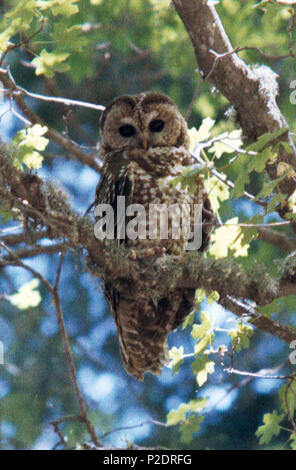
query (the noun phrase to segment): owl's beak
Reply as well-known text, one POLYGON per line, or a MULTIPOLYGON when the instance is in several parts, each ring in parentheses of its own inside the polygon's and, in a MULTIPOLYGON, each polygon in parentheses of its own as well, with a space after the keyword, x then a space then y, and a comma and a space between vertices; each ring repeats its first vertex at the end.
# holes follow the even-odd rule
POLYGON ((141 147, 145 150, 147 150, 149 145, 148 139, 144 134, 140 134, 139 139, 139 143, 141 147))

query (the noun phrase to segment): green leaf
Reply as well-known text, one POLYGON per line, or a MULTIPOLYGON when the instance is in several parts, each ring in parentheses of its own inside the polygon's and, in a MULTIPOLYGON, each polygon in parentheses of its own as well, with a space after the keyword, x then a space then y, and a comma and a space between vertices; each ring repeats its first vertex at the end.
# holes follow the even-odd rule
POLYGON ((77 5, 76 4, 80 0, 37 0, 36 3, 38 7, 42 10, 46 10, 50 9, 51 12, 54 16, 61 15, 68 17, 74 14, 78 13, 79 9, 77 5))
POLYGON ((281 387, 279 391, 279 396, 281 400, 281 409, 285 411, 288 415, 290 413, 291 416, 293 416, 296 410, 296 379, 289 384, 286 384, 281 387))
POLYGON ((206 291, 204 289, 198 288, 195 292, 195 303, 199 304, 203 302, 205 300, 206 296, 206 291))
POLYGON ((0 219, 3 224, 12 219, 13 215, 11 208, 9 207, 9 203, 6 201, 0 201, 0 219))
POLYGON ((202 338, 195 344, 194 349, 194 354, 196 355, 202 353, 208 346, 212 344, 213 337, 213 333, 212 335, 207 335, 202 338))
POLYGON ((291 154, 295 153, 294 152, 294 151, 289 143, 285 141, 282 141, 278 143, 277 147, 283 147, 286 153, 291 154))
POLYGON ((212 244, 208 252, 217 259, 223 258, 228 256, 228 251, 231 250, 235 257, 243 256, 247 256, 248 252, 249 244, 244 241, 244 235, 241 228, 238 224, 238 217, 234 217, 234 218, 227 220, 223 226, 217 228, 214 233, 211 237, 212 244))
POLYGON ((295 433, 291 433, 290 440, 290 446, 292 450, 296 450, 296 435, 295 433))
POLYGON ((207 312, 203 311, 201 314, 201 323, 199 324, 194 324, 192 329, 191 334, 194 340, 195 340, 208 336, 212 335, 213 331, 213 327, 214 321, 207 313, 207 312))
POLYGON ((214 176, 209 176, 211 177, 206 178, 204 182, 204 185, 206 189, 214 212, 215 212, 219 209, 221 200, 222 201, 224 201, 229 199, 229 194, 230 194, 228 186, 223 182, 218 179, 218 178, 214 176))
POLYGON ((16 6, 12 8, 8 9, 0 23, 0 52, 4 52, 7 48, 12 37, 17 34, 23 32, 27 31, 31 28, 31 24, 35 17, 34 12, 36 5, 35 0, 28 0, 24 2, 17 2, 16 6))
POLYGON ((287 176, 288 172, 286 172, 277 178, 271 181, 265 182, 260 192, 256 195, 255 200, 257 200, 268 197, 274 190, 279 182, 281 181, 287 176))
POLYGON ((193 363, 191 365, 193 372, 196 376, 196 378, 197 382, 200 387, 207 381, 208 375, 214 373, 215 365, 216 364, 212 361, 208 360, 207 356, 203 356, 201 357, 197 357, 193 363))
POLYGON ((287 199, 287 195, 286 194, 278 193, 276 193, 268 203, 267 206, 267 212, 270 213, 274 212, 277 206, 279 206, 287 199))
MULTIPOLYGON (((244 245, 249 245, 252 240, 258 236, 258 229, 257 227, 253 227, 249 226, 251 227, 241 227, 241 230, 243 234, 242 243, 244 245)), ((264 215, 262 214, 257 214, 251 218, 246 222, 245 221, 246 224, 255 225, 262 224, 264 220, 264 215)))
POLYGON ((247 173, 243 167, 234 183, 234 187, 232 191, 232 194, 233 198, 238 198, 244 195, 245 187, 248 183, 249 185, 250 180, 248 172, 247 173))
POLYGON ((272 413, 273 414, 268 413, 264 415, 263 420, 264 424, 258 428, 255 434, 259 439, 260 437, 259 444, 263 445, 264 444, 268 444, 271 440, 273 436, 278 436, 281 430, 279 423, 283 420, 284 416, 284 414, 278 415, 275 409, 272 413))
MULTIPOLYGON (((10 38, 14 35, 16 31, 15 31, 13 26, 8 26, 5 30, 0 33, 0 52, 5 52, 8 47, 10 38)), ((17 29, 18 31, 19 26, 18 24, 17 29)))
POLYGON ((177 410, 172 410, 168 413, 167 418, 167 425, 170 426, 176 425, 186 419, 186 414, 192 412, 197 413, 201 411, 205 406, 207 401, 207 398, 197 398, 199 399, 190 400, 189 403, 184 404, 186 403, 181 404, 177 410))
POLYGON ((211 305, 219 300, 220 296, 218 292, 219 291, 214 290, 212 291, 208 294, 207 300, 210 305, 211 305))
POLYGON ((211 148, 210 147, 209 152, 215 153, 215 157, 219 159, 222 155, 224 153, 234 153, 235 149, 239 149, 242 145, 242 142, 241 137, 242 131, 240 128, 229 133, 224 133, 217 137, 221 139, 220 141, 215 141, 211 148))
MULTIPOLYGON (((250 183, 250 179, 249 174, 253 171, 260 173, 265 169, 267 164, 274 162, 277 156, 275 150, 277 149, 277 145, 265 147, 271 142, 287 131, 287 129, 283 128, 273 133, 267 133, 260 136, 257 141, 246 148, 246 152, 257 152, 257 154, 253 156, 246 154, 240 155, 235 162, 240 169, 239 174, 234 183, 234 188, 232 193, 234 198, 237 198, 243 196, 246 185, 250 183)), ((263 194, 259 193, 261 196, 257 195, 257 199, 264 197, 263 194)), ((270 190, 267 195, 271 192, 270 190)))
POLYGON ((288 131, 288 129, 286 128, 282 128, 272 133, 266 133, 259 136, 256 142, 250 145, 245 149, 249 152, 252 151, 259 152, 269 143, 270 143, 288 131))
POLYGON ((75 25, 69 28, 65 27, 64 19, 59 22, 55 22, 53 26, 53 31, 50 35, 52 39, 57 45, 59 49, 70 51, 81 52, 85 47, 88 43, 88 40, 83 29, 82 25, 75 25))
POLYGON ((251 337, 253 333, 253 329, 251 325, 246 324, 240 321, 238 321, 236 327, 232 329, 228 332, 228 337, 229 335, 232 339, 232 345, 234 346, 236 351, 239 352, 243 349, 248 348, 250 343, 250 337, 251 337))
POLYGON ((33 126, 23 130, 19 131, 14 138, 14 142, 20 146, 25 146, 41 151, 45 150, 48 143, 48 139, 42 136, 47 132, 48 128, 39 124, 32 125, 33 126))
POLYGON ((55 72, 64 72, 70 69, 69 65, 63 62, 69 57, 69 53, 55 51, 51 52, 47 52, 44 48, 38 57, 35 57, 32 61, 33 66, 36 67, 36 75, 45 75, 50 78, 52 78, 55 72))
POLYGON ((253 171, 254 169, 257 173, 261 173, 266 167, 267 163, 271 163, 275 161, 277 155, 275 151, 272 151, 271 147, 267 147, 256 155, 254 156, 249 156, 249 159, 246 170, 249 173, 253 171))
POLYGON ((33 280, 21 286, 17 293, 11 295, 6 297, 10 302, 13 305, 22 310, 28 309, 30 307, 35 307, 39 305, 42 299, 39 291, 36 290, 39 284, 39 279, 33 279, 33 280))
POLYGON ((180 427, 181 437, 181 441, 186 444, 188 444, 192 441, 193 437, 193 435, 199 431, 200 429, 200 424, 204 421, 204 417, 200 415, 191 414, 186 420, 180 427))
MULTIPOLYGON (((25 387, 21 387, 16 391, 13 390, 1 399, 1 413, 2 419, 13 424, 16 432, 16 438, 21 442, 30 443, 32 447, 34 443, 42 431, 42 418, 44 410, 42 406, 42 401, 37 399, 35 390, 26 390, 25 387)), ((28 373, 28 368, 26 372, 28 373)))
MULTIPOLYGON (((197 398, 199 399, 192 400, 188 403, 181 404, 177 410, 172 410, 168 413, 167 418, 167 424, 170 426, 180 424, 181 440, 187 443, 191 441, 193 434, 199 430, 203 417, 195 414, 200 412, 206 405, 207 399, 197 398)), ((207 373, 212 373, 213 366, 211 365, 209 360, 205 362, 201 358, 202 364, 201 362, 199 370, 202 374, 202 369, 207 369, 207 373)), ((204 327, 206 327, 207 318, 204 318, 204 327)))
POLYGON ((194 347, 194 354, 198 354, 205 350, 207 346, 212 344, 214 335, 213 330, 214 320, 208 316, 207 312, 201 312, 201 324, 194 324, 192 328, 191 334, 194 340, 199 340, 194 347))
POLYGON ((289 198, 288 201, 289 208, 292 210, 293 214, 296 214, 296 189, 289 198))
POLYGON ((195 316, 195 312, 193 312, 186 316, 186 317, 182 325, 182 330, 183 330, 188 326, 192 326, 192 325, 194 321, 195 316))
POLYGON ((214 125, 215 121, 208 117, 204 119, 203 119, 202 123, 199 129, 198 130, 194 127, 190 129, 189 130, 188 132, 190 140, 190 150, 193 152, 197 144, 208 139, 211 136, 210 131, 214 125))
POLYGON ((46 147, 49 141, 47 138, 42 136, 47 132, 48 128, 39 124, 36 124, 29 128, 21 130, 14 136, 13 141, 17 148, 17 155, 15 159, 14 164, 18 169, 22 170, 22 164, 24 164, 30 169, 37 169, 42 166, 43 156, 37 151, 43 151, 46 147))
POLYGON ((173 347, 169 352, 169 357, 171 360, 171 361, 168 365, 168 367, 172 369, 172 373, 174 374, 178 372, 180 366, 184 361, 183 357, 184 355, 184 350, 183 346, 180 346, 180 348, 173 347))

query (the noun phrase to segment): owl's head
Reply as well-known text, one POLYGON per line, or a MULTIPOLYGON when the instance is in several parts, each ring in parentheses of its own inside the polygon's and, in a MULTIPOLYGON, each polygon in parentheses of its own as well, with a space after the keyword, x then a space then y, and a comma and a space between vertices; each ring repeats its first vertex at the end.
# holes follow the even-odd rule
POLYGON ((146 92, 133 96, 124 95, 116 99, 107 106, 101 117, 101 147, 103 154, 113 150, 126 149, 142 148, 146 150, 149 148, 166 146, 183 147, 188 148, 189 142, 187 130, 187 125, 185 120, 172 100, 168 97, 160 93, 152 92, 146 92))

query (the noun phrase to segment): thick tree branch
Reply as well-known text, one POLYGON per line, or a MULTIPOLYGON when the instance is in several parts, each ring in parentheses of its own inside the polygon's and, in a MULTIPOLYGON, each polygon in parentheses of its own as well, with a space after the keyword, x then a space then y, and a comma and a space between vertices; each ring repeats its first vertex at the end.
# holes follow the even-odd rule
MULTIPOLYGON (((43 246, 35 246, 35 248, 27 249, 25 248, 14 251, 14 256, 8 255, 3 257, 0 263, 0 264, 6 261, 12 261, 16 257, 15 256, 21 259, 34 257, 43 254, 53 254, 58 253, 66 249, 67 249, 67 245, 64 243, 59 243, 55 245, 43 246)), ((0 237, 0 241, 1 243, 1 239, 0 237)))
POLYGON ((258 231, 258 238, 263 241, 272 245, 288 253, 292 252, 292 251, 296 250, 296 240, 291 238, 285 234, 271 229, 263 227, 259 227, 257 231, 258 231))
POLYGON ((33 245, 38 240, 45 238, 50 238, 49 233, 42 231, 43 232, 38 232, 30 233, 24 232, 17 234, 10 234, 2 235, 0 232, 0 240, 7 244, 8 245, 17 245, 24 242, 29 245, 33 245))
MULTIPOLYGON (((278 297, 296 294, 296 267, 295 254, 290 254, 288 262, 280 279, 271 278, 263 267, 247 271, 233 261, 226 259, 217 260, 203 257, 198 253, 189 252, 177 257, 173 256, 158 258, 131 260, 125 250, 117 248, 115 243, 113 249, 94 237, 94 223, 88 218, 84 219, 70 207, 65 196, 53 187, 47 185, 37 176, 18 172, 12 165, 10 155, 5 146, 0 151, 0 196, 5 199, 16 208, 29 224, 49 234, 51 238, 60 239, 70 247, 77 249, 85 249, 88 254, 90 262, 89 267, 95 274, 105 278, 110 278, 122 288, 138 290, 144 289, 147 295, 147 285, 150 285, 154 295, 166 295, 168 291, 177 288, 185 288, 189 289, 202 288, 209 292, 214 290, 218 291, 221 304, 226 299, 232 297, 236 299, 248 299, 261 306, 269 303, 278 297)), ((281 338, 280 328, 270 327, 269 318, 257 325, 281 338)), ((14 260, 2 259, 2 265, 15 264, 14 260)), ((239 315, 235 306, 226 306, 239 315)), ((296 338, 292 330, 291 335, 296 338)))
MULTIPOLYGON (((235 108, 244 134, 250 141, 255 141, 261 134, 274 132, 282 128, 288 128, 287 124, 276 103, 277 87, 275 75, 270 69, 264 66, 251 69, 237 56, 229 40, 218 15, 212 2, 205 0, 174 0, 175 7, 188 32, 193 45, 199 67, 205 76, 210 75, 210 79, 224 96, 230 101, 235 108)), ((280 140, 289 143, 292 153, 286 152, 283 146, 279 147, 277 160, 272 164, 267 166, 268 175, 273 179, 281 175, 279 162, 284 162, 289 164, 296 170, 296 157, 294 145, 288 132, 281 136, 280 140)), ((291 172, 279 185, 283 193, 290 195, 296 190, 295 172, 291 172)), ((288 209, 279 209, 279 213, 283 216, 288 209)))
POLYGON ((278 338, 284 341, 289 344, 296 338, 296 332, 295 328, 284 325, 268 317, 263 315, 258 312, 251 306, 246 304, 241 301, 234 298, 230 296, 227 296, 222 299, 219 302, 223 307, 231 311, 240 317, 247 319, 252 324, 262 330, 269 333, 278 338))

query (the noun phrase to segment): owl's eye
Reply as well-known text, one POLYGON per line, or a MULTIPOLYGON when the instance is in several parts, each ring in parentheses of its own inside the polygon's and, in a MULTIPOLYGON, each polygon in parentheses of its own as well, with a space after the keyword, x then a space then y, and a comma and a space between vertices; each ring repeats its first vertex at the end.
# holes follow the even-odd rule
POLYGON ((149 128, 151 132, 161 132, 164 127, 164 121, 159 119, 154 119, 156 120, 152 120, 149 125, 149 128))
POLYGON ((135 135, 136 131, 136 130, 132 125, 128 124, 125 124, 119 127, 119 132, 122 137, 127 137, 127 138, 135 135))

